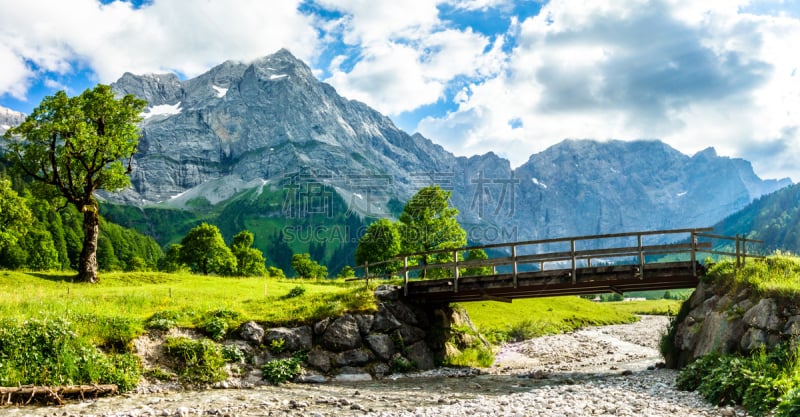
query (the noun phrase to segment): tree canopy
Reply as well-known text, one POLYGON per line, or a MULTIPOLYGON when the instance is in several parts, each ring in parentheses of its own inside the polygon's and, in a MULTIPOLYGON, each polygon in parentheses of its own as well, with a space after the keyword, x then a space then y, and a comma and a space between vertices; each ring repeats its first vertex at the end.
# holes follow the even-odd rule
POLYGON ((27 231, 27 227, 31 220, 31 213, 23 198, 18 195, 11 187, 11 182, 0 178, 0 250, 11 245, 16 243, 27 231))
POLYGON ((328 274, 327 267, 321 265, 314 261, 308 253, 301 254, 295 254, 292 258, 291 265, 297 276, 301 278, 325 278, 328 274))
MULTIPOLYGON (((401 239, 401 252, 407 254, 447 249, 457 249, 466 245, 466 233, 457 221, 458 209, 450 206, 449 201, 451 193, 442 189, 437 185, 433 185, 421 189, 409 200, 399 217, 399 228, 401 239)), ((440 262, 447 262, 448 254, 441 254, 436 256, 440 262)), ((429 255, 422 255, 419 260, 423 265, 428 263, 429 255)), ((423 275, 426 275, 427 271, 423 271, 423 275)))
MULTIPOLYGON (((400 253, 401 247, 401 242, 400 235, 396 226, 389 219, 379 219, 371 224, 359 241, 355 254, 355 261, 357 265, 362 265, 367 262, 370 263, 376 263, 385 261, 395 257, 400 253)), ((370 267, 370 272, 385 274, 394 272, 398 267, 398 263, 389 263, 370 267)))
POLYGON ((211 273, 222 275, 232 275, 236 269, 236 259, 231 251, 226 245, 220 232, 216 226, 205 223, 204 223, 190 230, 188 234, 182 239, 179 251, 179 257, 180 261, 190 266, 193 271, 202 273, 204 275, 211 273))
POLYGON ((235 235, 231 246, 231 250, 237 261, 237 274, 241 276, 264 276, 267 272, 265 264, 265 259, 261 251, 252 247, 254 240, 254 236, 251 232, 244 230, 235 235))
POLYGON ((117 191, 129 185, 130 164, 126 170, 123 161, 130 158, 136 151, 140 137, 137 124, 147 103, 129 94, 117 100, 109 85, 98 85, 76 97, 68 97, 63 90, 51 96, 46 97, 21 124, 8 130, 4 135, 9 151, 9 156, 16 168, 40 184, 39 192, 48 196, 62 198, 77 208, 83 215, 84 239, 78 267, 78 281, 97 282, 97 252, 100 221, 98 211, 98 204, 94 194, 97 190, 117 191))

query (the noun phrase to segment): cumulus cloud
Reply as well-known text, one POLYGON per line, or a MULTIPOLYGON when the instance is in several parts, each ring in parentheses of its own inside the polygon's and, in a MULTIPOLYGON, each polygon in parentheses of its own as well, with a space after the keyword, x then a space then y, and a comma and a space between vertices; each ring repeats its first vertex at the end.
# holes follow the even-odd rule
POLYGON ((186 76, 194 76, 227 59, 251 60, 285 47, 301 58, 308 59, 316 53, 318 38, 311 18, 298 11, 299 1, 267 2, 248 0, 212 1, 187 3, 174 0, 153 1, 136 10, 127 2, 114 2, 104 6, 95 0, 76 0, 68 2, 57 0, 38 0, 34 2, 18 2, 12 7, 5 8, 0 16, 0 54, 4 58, 0 84, 0 94, 24 95, 26 84, 38 71, 64 74, 73 71, 77 63, 90 67, 101 82, 112 82, 127 71, 136 73, 157 72, 177 72, 186 76))
POLYGON ((725 155, 752 157, 755 167, 765 176, 798 175, 789 163, 775 165, 774 160, 798 160, 798 119, 796 110, 800 104, 800 62, 789 43, 800 36, 800 21, 787 17, 762 16, 739 13, 737 4, 724 2, 709 9, 708 2, 645 0, 631 2, 601 1, 582 3, 555 0, 544 6, 538 15, 521 22, 515 46, 504 69, 494 78, 473 83, 456 99, 457 110, 443 117, 429 117, 422 120, 417 129, 428 137, 439 138, 464 155, 506 148, 514 165, 524 163, 528 156, 566 138, 626 139, 661 138, 683 152, 692 153, 712 145, 725 155))

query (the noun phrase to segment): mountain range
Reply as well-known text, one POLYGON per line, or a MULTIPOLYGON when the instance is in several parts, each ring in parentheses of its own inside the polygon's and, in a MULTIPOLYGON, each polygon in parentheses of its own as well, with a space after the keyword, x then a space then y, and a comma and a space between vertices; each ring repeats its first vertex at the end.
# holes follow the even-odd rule
MULTIPOLYGON (((706 227, 747 206, 756 198, 792 184, 789 179, 763 180, 756 175, 747 160, 718 156, 712 147, 689 157, 657 140, 623 141, 566 140, 534 155, 518 168, 492 152, 467 158, 456 156, 419 134, 409 134, 396 127, 390 119, 365 104, 339 96, 333 87, 316 79, 309 67, 285 49, 252 62, 226 61, 194 79, 182 80, 175 74, 125 74, 111 86, 120 94, 132 94, 149 101, 141 126, 142 138, 133 162, 132 187, 120 193, 102 195, 109 202, 106 216, 152 234, 164 245, 177 239, 173 232, 158 236, 159 229, 193 224, 200 219, 230 224, 228 235, 240 227, 250 228, 256 235, 256 245, 270 253, 277 233, 284 235, 286 224, 312 226, 314 222, 333 225, 356 213, 362 224, 372 218, 396 216, 405 202, 421 187, 435 183, 452 192, 451 199, 473 244, 655 229, 706 227)), ((13 125, 16 115, 0 112, 0 124, 13 125)), ((292 250, 303 250, 309 239, 301 245, 292 244, 292 250)), ((330 247, 325 254, 329 259, 337 256, 330 247)))

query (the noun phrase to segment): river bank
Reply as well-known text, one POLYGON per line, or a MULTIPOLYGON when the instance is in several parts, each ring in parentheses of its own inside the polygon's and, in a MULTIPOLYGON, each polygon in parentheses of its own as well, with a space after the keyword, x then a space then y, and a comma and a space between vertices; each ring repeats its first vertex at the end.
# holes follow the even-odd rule
POLYGON ((250 389, 236 389, 132 394, 68 404, 61 407, 2 407, 0 413, 10 416, 94 416, 117 417, 172 416, 337 416, 539 416, 555 417, 600 416, 661 416, 678 417, 701 416, 732 416, 733 409, 721 409, 708 404, 694 393, 677 391, 674 387, 676 371, 656 368, 660 358, 656 349, 660 335, 669 320, 664 317, 644 317, 640 322, 630 324, 587 328, 566 334, 542 337, 500 347, 494 367, 482 371, 439 369, 414 375, 359 382, 335 382, 324 384, 288 384, 281 386, 260 386, 250 389))

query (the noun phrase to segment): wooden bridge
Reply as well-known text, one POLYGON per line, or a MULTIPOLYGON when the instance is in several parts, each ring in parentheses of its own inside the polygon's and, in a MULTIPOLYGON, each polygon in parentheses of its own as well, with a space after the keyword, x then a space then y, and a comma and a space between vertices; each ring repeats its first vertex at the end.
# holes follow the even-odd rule
POLYGON ((513 299, 567 295, 579 295, 687 288, 694 288, 706 270, 700 258, 711 255, 735 257, 737 264, 743 264, 745 257, 758 257, 747 252, 747 242, 762 243, 756 240, 711 234, 712 228, 697 228, 610 234, 504 243, 410 254, 382 262, 363 265, 365 280, 402 276, 405 296, 410 301, 420 303, 444 303, 462 301, 491 300, 509 302, 513 299), (495 255, 486 259, 468 259, 466 254, 478 248, 495 255), (370 270, 380 270, 382 265, 393 265, 394 274, 370 274, 370 270), (714 240, 730 241, 726 245, 714 244, 714 240), (417 279, 432 276, 441 277, 433 279, 417 279))

